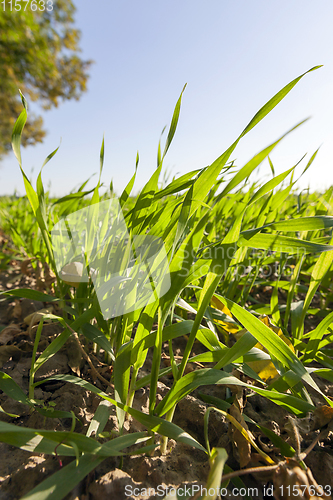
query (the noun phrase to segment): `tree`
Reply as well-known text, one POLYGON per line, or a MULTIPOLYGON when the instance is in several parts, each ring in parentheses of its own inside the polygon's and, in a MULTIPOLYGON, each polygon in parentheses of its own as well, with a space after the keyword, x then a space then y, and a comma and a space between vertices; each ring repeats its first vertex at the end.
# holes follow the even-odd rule
MULTIPOLYGON (((88 69, 93 61, 82 61, 77 54, 80 50, 78 45, 81 35, 80 30, 73 28, 75 8, 71 0, 28 0, 0 1, 0 158, 11 149, 11 134, 14 123, 22 108, 19 89, 25 94, 28 100, 40 102, 44 109, 49 109, 53 106, 57 107, 61 101, 72 99, 78 99, 85 90, 88 77, 88 69)), ((42 117, 30 114, 22 138, 22 146, 35 144, 42 141, 45 134, 42 117)))

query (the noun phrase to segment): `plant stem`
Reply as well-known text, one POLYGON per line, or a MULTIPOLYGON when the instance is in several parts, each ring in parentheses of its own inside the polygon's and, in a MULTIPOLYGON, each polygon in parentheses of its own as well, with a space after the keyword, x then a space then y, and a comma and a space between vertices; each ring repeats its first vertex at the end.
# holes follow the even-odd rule
POLYGON ((127 398, 126 405, 128 406, 132 406, 132 403, 134 398, 135 390, 135 386, 138 370, 138 368, 133 368, 133 371, 130 384, 128 397, 127 398))
MULTIPOLYGON (((168 437, 164 436, 162 436, 162 438, 160 448, 161 454, 164 455, 166 454, 168 441, 168 437)), ((165 420, 169 422, 172 422, 176 407, 176 405, 174 405, 174 407, 170 409, 167 413, 165 417, 165 420)))
POLYGON ((30 374, 29 381, 29 397, 30 399, 34 399, 34 376, 36 369, 35 370, 35 365, 36 355, 40 339, 43 326, 43 318, 41 318, 41 320, 38 326, 35 338, 31 364, 30 374))
POLYGON ((158 326, 155 343, 153 357, 151 377, 150 391, 149 400, 149 413, 152 414, 154 410, 156 402, 156 397, 158 380, 160 364, 161 360, 162 342, 162 335, 163 325, 164 321, 163 320, 161 307, 159 305, 158 312, 158 326))

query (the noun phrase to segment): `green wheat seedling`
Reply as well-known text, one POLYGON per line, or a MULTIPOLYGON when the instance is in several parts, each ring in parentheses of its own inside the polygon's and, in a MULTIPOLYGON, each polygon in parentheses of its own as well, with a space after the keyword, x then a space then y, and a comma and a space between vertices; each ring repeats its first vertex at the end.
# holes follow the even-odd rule
MULTIPOLYGON (((231 146, 209 166, 161 183, 163 163, 177 128, 184 88, 176 104, 164 147, 159 142, 156 171, 136 197, 132 193, 140 161, 137 154, 134 173, 118 200, 129 237, 120 247, 121 252, 109 241, 93 261, 92 243, 96 238, 96 228, 92 222, 87 230, 84 254, 72 253, 76 276, 73 267, 60 269, 52 239, 52 230, 62 221, 70 221, 80 209, 96 213, 97 207, 115 198, 112 181, 108 193, 101 195, 101 179, 104 157, 104 139, 100 153, 100 169, 97 185, 91 190, 86 190, 87 180, 76 191, 57 200, 50 200, 44 189, 40 171, 35 190, 22 168, 20 148, 21 135, 27 116, 27 105, 22 95, 23 110, 14 127, 13 148, 20 165, 30 206, 29 216, 30 228, 23 222, 26 199, 0 201, 0 217, 19 218, 18 230, 11 222, 5 227, 12 232, 14 244, 29 256, 48 263, 57 278, 47 294, 23 288, 2 293, 2 297, 27 297, 58 304, 57 314, 47 316, 48 320, 61 323, 64 329, 38 357, 38 341, 43 325, 41 321, 37 331, 30 374, 28 397, 7 374, 1 373, 0 387, 7 394, 50 417, 58 409, 40 408, 34 399, 35 375, 39 368, 62 348, 68 339, 75 335, 79 342, 93 342, 95 351, 102 349, 114 372, 108 385, 113 387, 114 395, 103 391, 83 379, 70 375, 60 375, 49 378, 76 384, 99 395, 102 400, 86 438, 72 429, 70 433, 35 431, 33 441, 30 429, 19 428, 19 437, 15 437, 15 425, 5 424, 1 427, 0 440, 22 448, 54 454, 76 456, 75 460, 31 491, 41 499, 62 498, 82 478, 107 456, 135 443, 146 443, 138 452, 152 451, 155 447, 154 434, 159 435, 161 452, 166 453, 168 438, 174 438, 206 452, 212 468, 209 484, 218 484, 226 457, 223 451, 206 448, 172 422, 178 403, 199 386, 214 384, 247 388, 283 407, 296 416, 303 416, 315 407, 306 387, 311 386, 331 407, 333 402, 322 393, 312 378, 312 372, 331 381, 333 364, 329 347, 333 334, 333 317, 327 307, 332 297, 331 289, 333 240, 332 188, 322 195, 295 192, 295 164, 277 176, 270 155, 285 136, 300 126, 301 122, 250 159, 241 169, 231 157, 239 141, 248 133, 315 67, 289 83, 260 109, 231 146), (143 235, 162 240, 169 265, 170 288, 161 295, 153 279, 153 267, 149 279, 156 297, 148 303, 140 301, 135 286, 124 299, 122 314, 104 315, 93 279, 97 270, 115 272, 116 264, 122 265, 132 250, 132 268, 148 257, 131 247, 132 238, 143 235), (102 445, 91 434, 100 435, 108 419, 110 405, 116 406, 120 436, 102 445), (134 409, 135 392, 142 387, 149 387, 149 414, 134 409), (250 176, 265 159, 270 165, 272 178, 265 182, 250 183, 250 176), (143 424, 148 432, 127 435, 124 428, 126 413, 143 424), (304 334, 304 322, 313 309, 313 298, 321 304, 316 314, 319 326, 304 334), (173 378, 172 386, 162 399, 157 400, 158 380, 167 373, 173 378), (186 344, 180 360, 174 355, 173 340, 186 337, 186 344), (143 376, 142 371, 150 349, 153 356, 150 374, 143 376), (171 365, 161 369, 162 352, 166 345, 171 365), (41 235, 39 247, 30 242, 32 231, 41 235), (202 354, 193 355, 194 342, 199 342, 205 350, 202 354), (237 377, 237 371, 256 381, 254 386, 237 377), (269 298, 258 296, 257 292, 266 288, 270 291, 269 298), (197 363, 201 367, 187 373, 188 363, 197 363), (320 362, 322 368, 311 368, 312 361, 320 362), (280 293, 286 297, 281 305, 280 293), (135 302, 136 308, 125 308, 135 302)), ((99 237, 106 235, 107 218, 101 217, 99 237)), ((316 156, 317 150, 304 165, 303 173, 310 167, 316 156)), ((76 240, 68 224, 69 239, 76 240)), ((55 155, 56 149, 46 160, 42 168, 55 155)))

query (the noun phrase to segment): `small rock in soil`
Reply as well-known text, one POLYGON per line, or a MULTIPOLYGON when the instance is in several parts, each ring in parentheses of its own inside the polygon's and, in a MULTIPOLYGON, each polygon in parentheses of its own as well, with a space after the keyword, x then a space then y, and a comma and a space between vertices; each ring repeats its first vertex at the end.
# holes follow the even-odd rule
POLYGON ((21 308, 21 317, 24 318, 33 313, 43 308, 44 306, 43 302, 39 301, 37 301, 26 298, 22 300, 20 304, 21 308))
MULTIPOLYGON (((140 490, 144 487, 142 483, 138 483, 134 482, 129 474, 119 469, 115 469, 114 471, 109 472, 91 484, 89 488, 89 492, 91 496, 91 500, 100 500, 103 498, 114 498, 118 500, 129 500, 134 497, 129 495, 136 487, 140 490)), ((141 499, 149 498, 148 496, 142 497, 140 496, 141 499)), ((140 498, 136 496, 136 500, 140 498)))
POLYGON ((68 358, 66 354, 61 352, 58 352, 47 361, 37 370, 35 380, 39 381, 45 378, 47 378, 57 374, 63 374, 67 373, 71 370, 68 365, 68 358))

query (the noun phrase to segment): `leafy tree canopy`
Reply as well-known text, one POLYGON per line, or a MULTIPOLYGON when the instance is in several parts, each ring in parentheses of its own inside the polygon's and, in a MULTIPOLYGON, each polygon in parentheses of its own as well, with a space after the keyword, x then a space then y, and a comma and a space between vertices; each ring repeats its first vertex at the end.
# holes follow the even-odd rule
MULTIPOLYGON (((24 0, 0 1, 0 158, 10 150, 11 134, 14 123, 22 108, 18 88, 32 101, 38 101, 44 109, 48 109, 67 99, 78 99, 85 90, 88 77, 88 69, 93 61, 83 61, 78 57, 79 50, 80 31, 73 27, 75 8, 71 0, 55 0, 47 2, 32 0, 28 3, 24 0), (53 9, 47 11, 46 6, 53 9), (45 5, 45 11, 40 10, 45 5)), ((45 135, 42 117, 30 114, 22 139, 23 146, 40 143, 45 135)))

